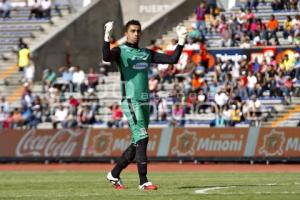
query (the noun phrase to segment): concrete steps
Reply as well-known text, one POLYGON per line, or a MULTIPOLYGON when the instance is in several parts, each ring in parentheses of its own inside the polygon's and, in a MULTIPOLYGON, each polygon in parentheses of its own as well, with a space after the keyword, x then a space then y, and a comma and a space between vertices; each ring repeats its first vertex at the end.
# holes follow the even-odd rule
POLYGON ((23 18, 29 16, 28 8, 18 14, 12 12, 12 20, 8 20, 4 21, 0 19, 0 41, 4 45, 6 40, 8 44, 9 42, 10 51, 2 51, 2 57, 6 58, 0 62, 0 94, 7 97, 7 100, 15 106, 19 106, 22 93, 24 89, 21 80, 22 77, 20 72, 18 71, 17 62, 17 54, 12 50, 16 49, 17 42, 10 42, 13 41, 17 41, 17 38, 25 36, 23 40, 28 44, 29 48, 33 47, 43 42, 48 36, 50 34, 54 32, 59 28, 65 25, 68 21, 72 15, 68 11, 67 9, 63 9, 63 17, 60 17, 56 14, 52 15, 51 23, 49 20, 27 20, 23 18), (19 32, 18 34, 18 30, 26 31, 25 33, 19 32), (17 34, 8 34, 7 32, 13 32, 17 34))

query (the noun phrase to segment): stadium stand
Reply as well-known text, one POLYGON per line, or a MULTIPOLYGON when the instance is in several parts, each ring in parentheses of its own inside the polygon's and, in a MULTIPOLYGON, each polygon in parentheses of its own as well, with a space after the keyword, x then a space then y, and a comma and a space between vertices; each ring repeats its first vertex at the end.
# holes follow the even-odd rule
POLYGON ((24 42, 31 47, 40 42, 47 34, 52 32, 64 23, 71 15, 71 5, 68 4, 68 1, 52 1, 52 7, 51 18, 33 18, 29 19, 31 1, 18 0, 11 1, 11 9, 10 18, 6 19, 0 19, 0 59, 2 60, 0 65, 1 95, 8 97, 7 100, 14 103, 20 98, 22 89, 20 85, 21 74, 19 73, 16 65, 19 39, 23 38, 24 42), (8 83, 11 86, 7 86, 8 83))
MULTIPOLYGON (((297 126, 300 120, 299 109, 299 78, 296 74, 296 60, 293 62, 292 71, 285 70, 284 62, 279 63, 272 57, 265 64, 253 63, 249 62, 249 58, 244 58, 238 62, 230 60, 221 59, 211 68, 206 68, 207 63, 194 63, 192 59, 186 59, 187 63, 174 66, 154 65, 150 73, 150 77, 152 112, 150 127, 159 127, 171 125, 192 127, 223 126, 235 126, 239 127, 252 126, 297 126), (248 71, 254 71, 261 75, 266 74, 262 77, 255 77, 248 71), (253 88, 253 83, 258 83, 259 88, 253 88), (255 68, 255 64, 259 64, 259 69, 255 68), (278 71, 283 71, 282 76, 278 71), (275 72, 270 69, 276 68, 275 72)), ((21 107, 22 119, 16 123, 12 120, 19 117, 20 110, 11 109, 11 113, 6 113, 7 122, 2 121, 2 127, 27 127, 50 128, 54 127, 58 124, 63 127, 89 126, 98 127, 107 127, 109 122, 118 119, 124 123, 117 123, 118 127, 126 126, 125 118, 115 106, 120 100, 119 73, 113 72, 107 73, 108 64, 104 63, 96 72, 85 72, 75 67, 66 68, 62 67, 59 71, 45 70, 42 83, 27 84, 14 90, 15 92, 22 93, 21 101, 17 101, 18 95, 14 99, 14 94, 10 94, 8 101, 17 103, 10 107, 21 107), (63 112, 65 121, 59 117, 63 112)), ((243 47, 250 48, 265 45, 265 43, 258 43, 253 31, 245 30, 244 38, 232 38, 233 26, 227 27, 230 33, 232 41, 226 46, 224 42, 225 33, 221 34, 223 25, 233 24, 238 21, 229 19, 236 14, 240 14, 241 7, 245 7, 244 3, 227 11, 216 13, 216 18, 220 18, 219 25, 212 29, 207 22, 208 31, 202 35, 196 34, 197 38, 190 37, 185 49, 198 51, 202 52, 227 48, 238 47, 247 39, 248 44, 243 47), (198 41, 202 41, 200 46, 198 41)), ((15 19, 10 25, 0 23, 1 31, 5 32, 0 40, 1 47, 0 52, 12 51, 18 41, 17 37, 35 38, 35 31, 47 30, 42 23, 27 24, 15 19), (12 37, 8 32, 16 32, 16 38, 12 37)), ((295 47, 296 43, 295 37, 291 40, 283 38, 284 21, 288 15, 297 20, 296 16, 299 12, 294 11, 280 10, 273 11, 269 0, 264 4, 259 4, 253 14, 257 17, 261 18, 263 23, 267 23, 271 12, 279 21, 280 27, 278 33, 278 47, 295 47)), ((172 51, 172 40, 176 36, 173 29, 148 47, 160 51, 172 51)), ((18 77, 15 67, 6 67, 0 75, 3 81, 7 74, 18 77)), ((181 23, 195 31, 195 15, 181 23)), ((11 86, 6 86, 7 91, 12 91, 11 86)), ((277 42, 270 40, 273 45, 277 42)), ((211 20, 208 16, 205 20, 211 20)))

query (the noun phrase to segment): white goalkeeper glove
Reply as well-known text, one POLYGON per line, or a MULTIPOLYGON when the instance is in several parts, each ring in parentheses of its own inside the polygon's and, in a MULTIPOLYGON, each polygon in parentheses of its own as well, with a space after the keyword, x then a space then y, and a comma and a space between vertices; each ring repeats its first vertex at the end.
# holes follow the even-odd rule
POLYGON ((109 42, 113 27, 114 22, 112 21, 110 21, 106 23, 104 27, 105 32, 104 39, 105 42, 109 42))
POLYGON ((178 36, 178 44, 183 46, 184 45, 186 40, 187 34, 188 33, 186 28, 183 26, 177 26, 176 28, 176 32, 178 36))

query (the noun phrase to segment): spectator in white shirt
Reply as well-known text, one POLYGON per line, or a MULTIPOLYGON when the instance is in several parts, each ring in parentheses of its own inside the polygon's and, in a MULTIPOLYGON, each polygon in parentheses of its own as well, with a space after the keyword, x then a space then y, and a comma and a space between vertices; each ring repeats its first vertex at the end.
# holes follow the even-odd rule
POLYGON ((243 36, 240 46, 240 48, 245 49, 251 48, 251 45, 249 37, 245 36, 244 38, 243 36))
POLYGON ((84 71, 80 69, 80 66, 76 66, 75 69, 74 73, 73 74, 72 81, 73 87, 73 91, 78 91, 78 88, 83 96, 84 92, 88 89, 87 88, 85 83, 86 79, 84 71))
POLYGON ((257 78, 256 77, 253 73, 252 71, 249 71, 247 78, 247 84, 248 92, 248 96, 251 96, 255 94, 255 90, 257 82, 257 78))
POLYGON ((295 75, 295 79, 292 81, 295 81, 300 80, 300 55, 298 54, 296 54, 295 58, 296 56, 296 59, 294 69, 295 75))
POLYGON ((167 119, 168 108, 167 101, 163 98, 162 97, 159 101, 158 108, 158 116, 159 114, 158 118, 159 120, 163 121, 167 119))
POLYGON ((224 105, 228 102, 229 98, 225 91, 225 89, 218 89, 218 90, 217 94, 216 94, 214 99, 217 105, 219 110, 222 110, 224 105))
POLYGON ((243 25, 245 22, 246 14, 244 8, 240 8, 240 10, 238 14, 237 15, 237 20, 239 24, 243 25))
POLYGON ((260 99, 259 101, 255 95, 253 95, 252 94, 251 99, 248 103, 249 112, 250 111, 255 111, 253 112, 260 111, 261 107, 261 104, 260 99))
POLYGON ((0 17, 1 15, 3 19, 10 18, 10 14, 12 7, 10 0, 2 0, 2 4, 0 8, 0 17))
POLYGON ((51 19, 51 7, 52 5, 51 0, 42 0, 41 4, 42 16, 43 17, 47 19, 51 19))
POLYGON ((293 29, 297 29, 300 25, 300 15, 296 15, 294 19, 293 18, 292 23, 293 29))
POLYGON ((41 4, 40 0, 34 0, 34 2, 28 2, 28 6, 30 7, 30 12, 29 19, 33 18, 32 17, 33 14, 36 19, 40 19, 42 16, 41 4))
POLYGON ((235 61, 234 65, 232 65, 232 69, 231 74, 234 80, 238 80, 240 76, 241 61, 235 61))
POLYGON ((25 90, 25 91, 23 95, 22 96, 21 101, 23 105, 24 108, 24 106, 27 107, 32 107, 33 99, 32 93, 30 89, 27 88, 29 87, 28 83, 26 83, 24 84, 25 90))
POLYGON ((4 107, 2 105, 0 108, 0 129, 3 128, 5 122, 8 117, 8 113, 4 111, 4 107))
POLYGON ((26 82, 30 85, 32 84, 34 77, 35 70, 35 66, 33 60, 31 60, 29 66, 25 68, 25 73, 24 77, 26 82))
POLYGON ((225 124, 227 127, 230 123, 231 119, 231 110, 230 110, 228 105, 226 104, 224 107, 223 111, 222 112, 223 119, 225 120, 225 124))
POLYGON ((249 100, 248 103, 248 110, 249 114, 248 115, 252 121, 256 123, 257 122, 261 119, 258 118, 261 116, 262 103, 261 105, 260 99, 259 101, 255 95, 253 95, 252 94, 250 102, 249 100))
POLYGON ((58 105, 60 106, 55 110, 54 117, 53 115, 52 120, 53 128, 55 129, 57 128, 57 124, 61 122, 62 128, 67 128, 67 120, 68 114, 69 112, 67 108, 62 105, 58 105))
POLYGON ((8 102, 6 101, 5 97, 1 97, 0 103, 0 107, 3 107, 4 111, 4 112, 9 113, 10 109, 8 102))
POLYGON ((254 36, 252 42, 252 43, 254 46, 258 46, 260 44, 261 40, 259 31, 255 30, 257 31, 254 31, 254 36))

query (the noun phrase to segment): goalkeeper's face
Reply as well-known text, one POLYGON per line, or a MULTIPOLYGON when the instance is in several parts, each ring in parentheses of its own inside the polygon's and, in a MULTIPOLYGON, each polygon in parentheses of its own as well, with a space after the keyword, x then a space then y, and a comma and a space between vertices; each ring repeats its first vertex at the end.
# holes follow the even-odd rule
POLYGON ((141 33, 141 27, 138 25, 130 25, 125 33, 126 39, 127 37, 127 42, 133 44, 138 44, 140 39, 141 33))

